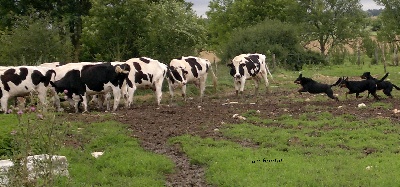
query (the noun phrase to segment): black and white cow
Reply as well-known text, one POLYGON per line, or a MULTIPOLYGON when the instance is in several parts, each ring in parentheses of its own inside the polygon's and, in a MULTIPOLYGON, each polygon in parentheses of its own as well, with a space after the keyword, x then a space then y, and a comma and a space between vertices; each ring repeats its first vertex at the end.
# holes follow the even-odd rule
POLYGON ((31 66, 19 66, 15 67, 0 67, 0 91, 1 109, 7 114, 8 102, 9 97, 21 97, 26 96, 32 93, 37 93, 39 99, 41 103, 44 107, 47 105, 47 101, 46 97, 49 83, 54 76, 52 75, 55 73, 53 69, 43 67, 31 66))
POLYGON ((262 54, 242 54, 233 58, 232 62, 227 64, 231 69, 229 74, 234 77, 234 84, 236 92, 236 95, 243 92, 246 79, 253 79, 255 82, 255 94, 259 93, 258 92, 259 84, 263 78, 267 89, 269 85, 267 74, 271 74, 270 75, 272 79, 272 75, 269 70, 266 64, 266 56, 262 54))
MULTIPOLYGON (((156 96, 157 104, 160 105, 162 94, 162 85, 165 77, 166 77, 168 70, 168 66, 156 60, 147 57, 143 57, 139 58, 132 58, 124 62, 129 65, 134 67, 135 71, 134 77, 135 83, 135 87, 130 85, 127 86, 132 88, 134 92, 126 94, 128 95, 129 104, 133 102, 132 101, 133 95, 136 88, 150 88, 155 92, 156 96)), ((129 88, 128 91, 129 93, 129 88)))
POLYGON ((180 67, 183 71, 181 78, 177 78, 180 76, 175 76, 175 80, 170 77, 168 80, 171 99, 172 100, 174 93, 173 93, 175 88, 180 87, 182 88, 182 95, 186 102, 186 89, 187 83, 194 83, 200 90, 200 100, 202 100, 206 86, 206 79, 210 68, 212 73, 213 77, 214 88, 216 89, 216 77, 214 72, 213 72, 211 64, 209 60, 197 57, 191 56, 183 57, 176 59, 171 60, 169 66, 171 70, 179 70, 180 67), (176 79, 183 81, 177 83, 176 79))
MULTIPOLYGON (((87 103, 88 103, 87 95, 101 94, 105 94, 112 91, 114 98, 113 112, 117 109, 121 95, 121 88, 123 83, 127 78, 131 68, 127 64, 113 65, 110 63, 71 63, 64 65, 55 68, 56 74, 55 82, 50 82, 57 93, 63 92, 74 101, 75 112, 78 112, 78 105, 81 98, 84 109, 83 113, 88 111, 87 103)), ((56 103, 58 100, 57 107, 61 106, 57 97, 56 103)))

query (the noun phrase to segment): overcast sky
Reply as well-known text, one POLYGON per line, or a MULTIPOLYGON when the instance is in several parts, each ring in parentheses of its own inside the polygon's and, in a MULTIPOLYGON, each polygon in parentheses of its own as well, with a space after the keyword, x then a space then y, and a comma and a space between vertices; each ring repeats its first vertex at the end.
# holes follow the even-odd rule
MULTIPOLYGON (((191 2, 195 5, 193 5, 193 9, 195 10, 198 15, 205 15, 205 13, 208 9, 209 0, 186 0, 187 2, 191 2)), ((363 8, 364 10, 373 9, 378 9, 383 7, 381 7, 377 6, 373 0, 360 0, 361 4, 363 4, 363 8)))

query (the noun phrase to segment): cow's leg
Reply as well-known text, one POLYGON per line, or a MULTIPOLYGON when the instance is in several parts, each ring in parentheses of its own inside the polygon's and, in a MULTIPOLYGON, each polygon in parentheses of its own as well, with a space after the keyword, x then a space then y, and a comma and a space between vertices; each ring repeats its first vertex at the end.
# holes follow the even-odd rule
MULTIPOLYGON (((114 100, 113 111, 116 111, 120 102, 121 95, 121 91, 118 87, 114 87, 113 90, 114 100)), ((107 95, 109 94, 108 92, 107 95)))
POLYGON ((187 98, 186 93, 186 85, 185 83, 182 87, 182 96, 184 99, 185 102, 187 98))
POLYGON ((124 100, 124 104, 125 108, 129 108, 129 89, 130 89, 126 82, 125 80, 121 87, 121 98, 125 99, 124 100))
POLYGON ((43 90, 39 90, 38 93, 38 97, 41 104, 41 108, 42 108, 44 112, 47 112, 47 103, 46 96, 47 92, 46 88, 43 88, 43 90))
POLYGON ((163 79, 156 81, 155 84, 155 92, 157 103, 157 105, 160 105, 162 96, 162 87, 163 79))
POLYGON ((241 83, 241 81, 235 79, 234 82, 235 89, 236 93, 236 96, 238 96, 241 83))
POLYGON ((170 103, 174 102, 173 101, 174 94, 174 90, 173 83, 170 81, 168 81, 169 88, 170 98, 170 103))
MULTIPOLYGON (((81 99, 82 98, 78 95, 74 94, 72 96, 72 100, 74 104, 75 112, 76 113, 80 112, 79 111, 79 103, 81 99)), ((68 101, 71 103, 71 100, 68 101)))
POLYGON ((267 91, 268 91, 269 83, 267 75, 268 75, 266 71, 261 71, 261 73, 260 71, 261 75, 265 82, 266 90, 267 91))
POLYGON ((206 84, 207 74, 205 74, 200 78, 199 82, 200 84, 199 88, 200 86, 200 99, 201 103, 203 101, 204 93, 206 86, 206 84))
POLYGON ((8 94, 3 94, 3 95, 0 100, 1 104, 1 108, 5 114, 9 112, 7 110, 8 106, 8 101, 9 97, 8 94))
POLYGON ((240 94, 242 94, 244 90, 245 84, 246 79, 243 77, 242 77, 240 81, 240 91, 239 89, 240 94))
MULTIPOLYGON (((106 93, 104 96, 104 101, 106 104, 106 110, 109 111, 110 111, 110 107, 111 93, 109 92, 110 93, 106 93)), ((122 94, 121 92, 121 96, 122 98, 122 94)))
POLYGON ((254 95, 258 95, 259 83, 261 82, 259 77, 255 76, 257 77, 254 77, 255 90, 254 95))
POLYGON ((88 96, 86 92, 82 97, 82 104, 84 109, 83 113, 85 113, 89 112, 88 109, 88 96))
POLYGON ((61 108, 60 99, 57 93, 53 87, 51 89, 52 98, 54 107, 55 107, 58 112, 62 112, 64 110, 61 108))
POLYGON ((136 89, 136 85, 131 86, 133 87, 128 86, 127 89, 127 93, 128 101, 127 101, 125 106, 129 108, 130 107, 132 106, 134 93, 136 89))

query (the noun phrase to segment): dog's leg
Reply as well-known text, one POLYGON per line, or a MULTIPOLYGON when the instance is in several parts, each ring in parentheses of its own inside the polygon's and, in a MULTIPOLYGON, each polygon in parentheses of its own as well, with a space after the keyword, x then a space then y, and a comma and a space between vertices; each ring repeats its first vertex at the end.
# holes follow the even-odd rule
POLYGON ((302 88, 298 90, 299 94, 302 95, 302 92, 306 92, 308 91, 303 88, 302 88))
POLYGON ((371 92, 371 93, 378 102, 380 100, 376 93, 377 92, 371 92))
POLYGON ((333 99, 337 101, 339 101, 339 99, 333 95, 333 91, 331 90, 327 90, 327 92, 325 92, 329 98, 333 99))
POLYGON ((393 98, 392 94, 391 96, 391 91, 393 90, 389 89, 384 89, 383 92, 384 94, 391 98, 393 98))

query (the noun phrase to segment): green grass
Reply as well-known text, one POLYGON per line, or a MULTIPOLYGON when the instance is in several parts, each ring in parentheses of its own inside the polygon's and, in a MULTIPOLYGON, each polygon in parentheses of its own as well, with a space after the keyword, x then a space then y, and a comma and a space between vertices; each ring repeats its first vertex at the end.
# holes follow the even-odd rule
POLYGON ((129 136, 125 126, 116 122, 110 121, 105 122, 88 124, 79 124, 73 125, 72 131, 77 138, 84 142, 82 149, 78 148, 67 147, 61 150, 60 154, 67 156, 69 164, 69 171, 71 179, 67 181, 63 180, 59 181, 60 184, 68 184, 68 186, 164 186, 165 183, 164 178, 165 174, 172 172, 174 165, 172 161, 163 156, 146 151, 139 145, 137 140, 129 136), (91 156, 91 152, 100 151, 105 153, 97 159, 91 156))
MULTIPOLYGON (((218 186, 395 186, 399 184, 400 180, 395 176, 399 175, 396 171, 397 166, 400 162, 397 154, 392 154, 360 158, 347 154, 329 154, 322 156, 304 153, 302 154, 297 151, 290 151, 284 152, 268 148, 245 148, 235 143, 227 141, 216 141, 208 138, 204 139, 197 137, 188 135, 170 139, 172 143, 179 143, 185 152, 191 159, 191 163, 203 165, 207 168, 206 175, 206 179, 212 184, 218 186), (277 161, 268 162, 268 161, 277 159, 277 161), (370 170, 366 168, 371 165, 370 170), (263 162, 264 158, 267 162, 263 162)), ((267 141, 275 141, 271 139, 267 141)))
MULTIPOLYGON (((12 159, 17 158, 26 154, 39 154, 48 153, 66 156, 68 160, 69 178, 54 176, 55 182, 50 182, 46 179, 35 182, 31 182, 30 185, 58 186, 165 186, 165 174, 173 172, 174 165, 172 161, 164 156, 146 151, 141 147, 136 139, 130 136, 127 126, 113 121, 105 121, 111 117, 104 115, 105 122, 87 124, 64 121, 63 116, 57 116, 55 121, 47 118, 55 114, 46 114, 43 121, 38 119, 35 113, 25 113, 19 116, 15 114, 3 115, 0 121, 2 128, 0 128, 0 147, 1 159, 12 159), (98 151, 105 153, 97 159, 90 154, 98 151), (62 145, 66 139, 67 145, 62 145), (15 132, 13 136, 11 132, 15 132)), ((21 178, 21 173, 12 173, 12 178, 21 178)), ((13 183, 22 185, 20 180, 13 183)))
POLYGON ((12 153, 11 146, 11 140, 12 138, 11 133, 15 127, 18 122, 17 116, 15 115, 6 115, 0 114, 1 115, 0 120, 0 159, 7 159, 7 154, 9 157, 12 153))
MULTIPOLYGON (((171 144, 179 144, 194 164, 198 164, 206 167, 206 180, 213 185, 218 186, 397 186, 400 182, 396 177, 399 174, 396 169, 399 163, 398 157, 400 149, 398 136, 400 132, 400 123, 383 118, 361 118, 351 115, 335 116, 331 113, 322 111, 338 110, 336 106, 326 106, 305 105, 303 114, 297 115, 284 115, 273 118, 261 118, 261 114, 253 109, 241 114, 248 119, 242 124, 231 124, 219 129, 230 141, 218 141, 207 138, 186 135, 169 139, 171 144), (254 147, 244 147, 232 141, 239 141, 252 142, 254 147), (274 159, 281 160, 283 162, 267 162, 274 159)), ((363 110, 370 108, 391 110, 395 107, 389 102, 374 102, 369 104, 365 108, 343 105, 343 107, 352 107, 356 110, 363 110)), ((277 77, 278 81, 289 84, 297 77, 299 73, 287 73, 293 77, 285 76, 277 77)), ((319 101, 327 97, 317 95, 312 97, 311 101, 319 101)), ((327 74, 338 74, 338 69, 321 71, 327 74)), ((361 75, 367 68, 357 71, 353 76, 361 75)), ((287 89, 293 89, 292 85, 280 84, 287 89)), ((285 99, 293 99, 293 97, 281 96, 285 99)), ((282 109, 291 107, 282 105, 282 109)), ((394 81, 398 78, 392 74, 394 81)), ((344 101, 344 95, 339 98, 344 101)), ((393 72, 399 71, 395 67, 393 72)), ((305 99, 298 99, 302 103, 305 99)), ((398 95, 394 89, 394 94, 398 95)))

